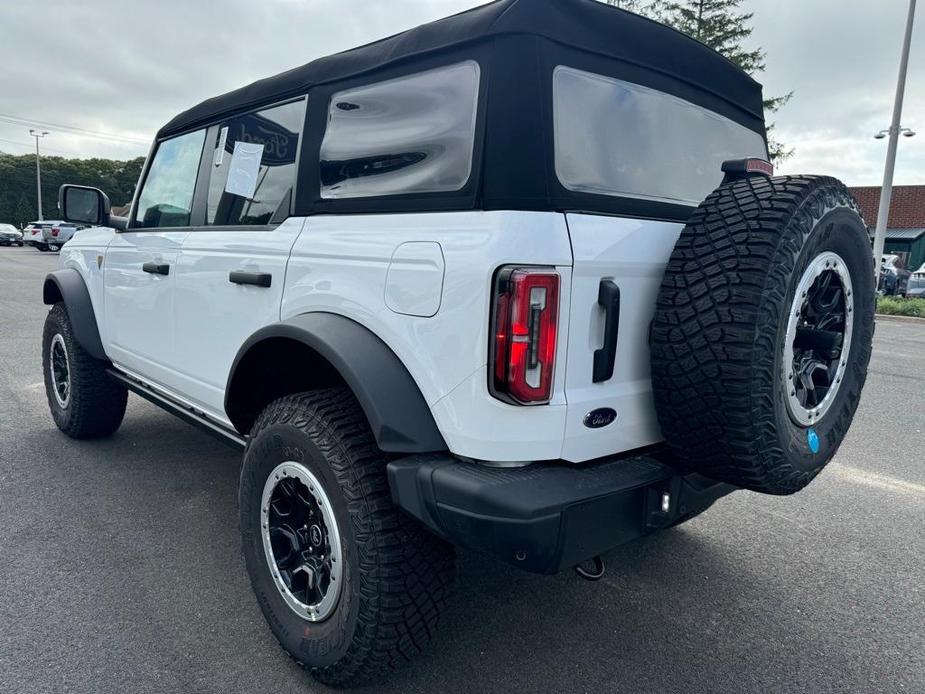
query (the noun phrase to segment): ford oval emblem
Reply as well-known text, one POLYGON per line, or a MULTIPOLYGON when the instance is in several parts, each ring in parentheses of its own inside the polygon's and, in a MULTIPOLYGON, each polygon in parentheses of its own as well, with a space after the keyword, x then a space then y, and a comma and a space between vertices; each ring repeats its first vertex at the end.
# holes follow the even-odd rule
POLYGON ((596 429, 606 427, 615 421, 617 417, 616 411, 611 408, 599 408, 586 414, 583 421, 584 425, 589 428, 596 429))

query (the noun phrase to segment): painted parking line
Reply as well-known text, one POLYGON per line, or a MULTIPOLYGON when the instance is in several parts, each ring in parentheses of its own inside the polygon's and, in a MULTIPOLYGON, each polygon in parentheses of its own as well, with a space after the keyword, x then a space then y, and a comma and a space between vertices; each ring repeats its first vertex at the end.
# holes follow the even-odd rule
POLYGON ((831 472, 850 482, 902 494, 925 497, 925 485, 912 482, 836 463, 829 466, 831 472))

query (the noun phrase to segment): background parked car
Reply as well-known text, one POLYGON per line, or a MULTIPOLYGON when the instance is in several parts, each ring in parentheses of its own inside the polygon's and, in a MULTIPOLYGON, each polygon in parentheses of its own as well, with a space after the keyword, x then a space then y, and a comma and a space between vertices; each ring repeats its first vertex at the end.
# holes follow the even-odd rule
POLYGON ((912 273, 906 267, 902 257, 894 254, 882 255, 881 265, 880 282, 878 288, 881 293, 888 296, 895 295, 905 296, 909 279, 912 273))
POLYGON ((47 249, 51 251, 58 251, 66 242, 70 240, 79 229, 86 228, 85 225, 77 225, 73 223, 61 221, 61 222, 51 221, 42 230, 43 241, 47 249))
POLYGON ((921 274, 917 273, 909 279, 906 292, 906 298, 925 298, 925 273, 921 274))
POLYGON ((0 224, 0 245, 5 246, 10 246, 14 245, 23 246, 23 234, 14 226, 10 224, 0 224))
POLYGON ((41 251, 47 251, 48 249, 45 243, 43 233, 45 226, 50 226, 50 222, 40 222, 36 221, 27 225, 23 231, 23 236, 24 244, 33 246, 41 251))

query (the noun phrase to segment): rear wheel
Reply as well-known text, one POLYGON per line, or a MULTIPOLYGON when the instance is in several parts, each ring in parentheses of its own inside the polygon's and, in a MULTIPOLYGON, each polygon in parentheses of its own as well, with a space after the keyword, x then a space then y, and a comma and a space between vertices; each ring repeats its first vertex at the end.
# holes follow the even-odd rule
POLYGON ((52 252, 56 252, 60 251, 61 246, 58 244, 49 244, 48 249, 48 250, 52 252))
POLYGON ((838 180, 821 177, 758 177, 723 185, 702 203, 681 234, 664 276, 652 329, 653 387, 660 424, 681 468, 759 492, 788 495, 807 485, 835 454, 852 421, 866 377, 873 334, 875 280, 867 230, 852 197, 838 180))
POLYGON ((283 649, 324 684, 342 686, 367 682, 407 661, 432 639, 453 578, 453 549, 398 510, 391 501, 386 472, 387 457, 378 449, 361 409, 351 393, 344 389, 332 389, 285 397, 269 405, 254 426, 245 455, 240 488, 240 521, 245 562, 261 609, 283 649))
POLYGON ((94 358, 83 349, 75 338, 65 306, 59 302, 53 306, 46 319, 43 336, 43 368, 47 399, 54 420, 59 429, 72 438, 87 439, 108 436, 117 430, 123 419, 127 402, 127 390, 109 377, 106 372, 107 364, 94 358))

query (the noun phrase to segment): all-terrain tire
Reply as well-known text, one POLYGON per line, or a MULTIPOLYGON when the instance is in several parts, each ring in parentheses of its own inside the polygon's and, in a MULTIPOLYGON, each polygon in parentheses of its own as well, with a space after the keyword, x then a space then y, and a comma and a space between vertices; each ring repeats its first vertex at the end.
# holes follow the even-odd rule
POLYGON ((873 337, 875 280, 868 233, 854 200, 842 183, 827 177, 799 176, 795 177, 752 177, 719 186, 694 212, 676 244, 662 282, 651 333, 652 381, 659 423, 680 468, 759 492, 790 495, 811 481, 835 454, 853 419, 866 377, 873 337), (799 423, 788 403, 790 370, 783 357, 797 288, 813 262, 831 253, 843 259, 853 289, 841 304, 844 315, 853 314, 853 326, 843 372, 827 409, 815 421, 799 423))
POLYGON ((123 419, 127 402, 127 389, 112 379, 106 372, 108 364, 93 357, 83 349, 74 336, 67 310, 63 303, 57 303, 51 309, 46 319, 43 332, 42 361, 47 400, 54 420, 59 429, 70 437, 77 439, 89 439, 109 436, 118 429, 123 419), (67 381, 66 398, 55 390, 65 379, 54 380, 52 351, 53 344, 60 365, 62 353, 67 367, 67 381))
POLYGON ((288 396, 269 404, 255 423, 246 449, 240 484, 240 521, 244 558, 258 602, 276 638, 295 661, 325 685, 351 686, 368 682, 409 661, 431 641, 454 578, 454 552, 452 546, 435 537, 401 511, 392 503, 386 472, 387 455, 379 450, 360 406, 348 389, 336 388, 288 396), (305 465, 323 487, 333 509, 344 558, 340 598, 332 614, 323 621, 309 621, 286 602, 275 583, 263 544, 261 503, 268 478, 280 464, 292 461, 305 465))

